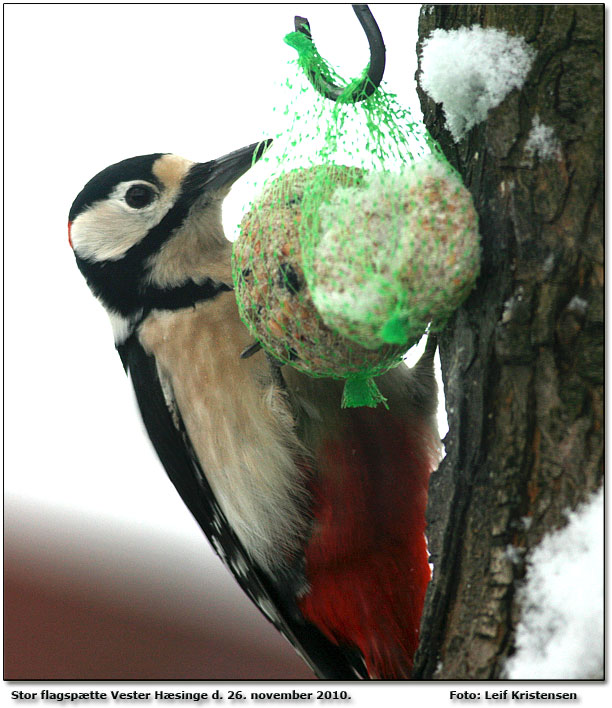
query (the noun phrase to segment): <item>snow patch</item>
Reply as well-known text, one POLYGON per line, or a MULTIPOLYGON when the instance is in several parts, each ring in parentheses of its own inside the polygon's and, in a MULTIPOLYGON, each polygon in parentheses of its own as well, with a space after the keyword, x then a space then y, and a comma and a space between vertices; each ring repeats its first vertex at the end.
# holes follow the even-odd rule
POLYGON ((486 119, 489 110, 499 105, 512 89, 521 89, 537 52, 521 37, 513 36, 502 30, 475 25, 454 30, 436 29, 424 43, 422 49, 420 86, 435 102, 443 104, 447 127, 457 142, 475 125, 486 119))
POLYGON ((525 147, 525 151, 529 156, 537 157, 541 160, 558 159, 561 157, 561 150, 560 143, 556 136, 552 127, 544 125, 541 121, 539 115, 536 113, 533 118, 532 125, 525 147))
POLYGON ((504 554, 505 558, 515 565, 521 564, 524 549, 515 547, 509 543, 506 547, 504 554))
POLYGON ((566 309, 570 312, 575 313, 581 316, 585 316, 588 309, 588 302, 584 299, 577 295, 574 295, 568 304, 566 309))
POLYGON ((566 527, 545 537, 530 555, 526 582, 519 595, 523 613, 516 634, 517 653, 506 662, 506 678, 516 680, 603 679, 603 521, 604 517, 603 494, 602 488, 590 501, 576 512, 568 514, 569 522, 566 527))

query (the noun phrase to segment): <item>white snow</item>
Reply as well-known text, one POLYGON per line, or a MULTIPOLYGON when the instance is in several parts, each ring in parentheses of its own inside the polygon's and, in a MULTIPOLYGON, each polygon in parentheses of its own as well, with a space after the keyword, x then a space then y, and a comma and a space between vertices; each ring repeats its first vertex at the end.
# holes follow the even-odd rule
POLYGON ((531 156, 538 157, 542 160, 557 159, 561 157, 561 150, 560 143, 555 134, 553 128, 542 123, 537 113, 533 116, 532 125, 525 147, 525 152, 531 156))
POLYGON ((513 36, 502 30, 474 25, 453 30, 436 29, 423 44, 421 64, 422 74, 420 80, 421 87, 437 103, 442 103, 446 119, 446 125, 457 142, 476 124, 486 119, 489 110, 499 105, 511 90, 521 88, 530 69, 536 52, 519 36, 513 36))
POLYGON ((522 615, 516 634, 517 653, 507 661, 505 678, 513 680, 603 679, 603 641, 604 637, 603 614, 603 537, 604 501, 602 488, 589 502, 575 512, 568 514, 569 522, 566 527, 545 537, 536 549, 530 555, 525 586, 520 592, 522 615))
POLYGON ((514 564, 518 564, 521 562, 524 550, 516 547, 511 544, 507 544, 504 555, 510 562, 514 564))

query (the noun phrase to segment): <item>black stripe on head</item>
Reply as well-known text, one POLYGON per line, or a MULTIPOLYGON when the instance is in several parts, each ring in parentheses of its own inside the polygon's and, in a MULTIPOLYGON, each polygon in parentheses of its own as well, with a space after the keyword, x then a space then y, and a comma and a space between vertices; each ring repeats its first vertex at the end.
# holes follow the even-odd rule
POLYGON ((96 202, 106 199, 117 185, 122 182, 141 179, 159 185, 159 181, 152 172, 152 168, 157 159, 167 153, 156 153, 147 155, 129 158, 109 166, 100 172, 88 182, 77 196, 72 205, 69 214, 70 223, 81 213, 96 202))
MULTIPOLYGON (((131 247, 118 260, 94 261, 80 257, 75 251, 76 262, 91 290, 109 307, 125 316, 129 316, 149 306, 147 291, 151 290, 147 285, 148 281, 147 262, 184 222, 193 203, 202 196, 204 182, 214 163, 208 163, 188 176, 182 186, 175 203, 157 225, 153 226, 142 240, 131 247)), ((125 172, 121 171, 119 181, 126 181, 125 172)), ((158 156, 153 155, 145 157, 153 158, 151 164, 155 162, 158 156)), ((122 163, 110 167, 119 167, 122 163)), ((144 178, 141 169, 140 178, 144 178)), ((131 158, 137 160, 142 158, 131 158)))
MULTIPOLYGON (((207 278, 201 285, 191 281, 175 288, 154 288, 149 285, 149 260, 184 222, 196 200, 200 200, 200 208, 205 209, 207 202, 205 195, 207 185, 217 163, 212 161, 193 165, 184 178, 174 204, 157 224, 151 228, 142 240, 130 247, 121 257, 114 260, 98 261, 82 258, 75 252, 76 261, 91 290, 109 308, 127 317, 155 309, 178 309, 191 306, 200 301, 216 297, 219 293, 233 289, 224 283, 217 283, 207 278)), ((70 212, 70 221, 75 218, 90 205, 108 197, 118 183, 136 179, 144 179, 162 186, 152 172, 152 168, 157 159, 167 153, 158 153, 126 160, 104 169, 86 185, 75 201, 70 212)))
MULTIPOLYGON (((82 258, 75 252, 76 261, 91 290, 108 307, 126 317, 133 316, 139 312, 145 315, 153 309, 179 309, 191 306, 200 301, 213 298, 222 292, 232 290, 230 285, 207 278, 200 284, 190 281, 173 289, 157 288, 148 284, 149 278, 147 263, 150 256, 154 255, 168 238, 184 223, 194 202, 202 198, 206 182, 214 166, 214 162, 193 166, 182 185, 175 203, 156 226, 151 228, 144 238, 126 251, 124 255, 116 260, 92 261, 82 258)), ((119 182, 137 178, 146 179, 141 166, 140 173, 124 171, 120 165, 150 158, 150 167, 161 154, 135 158, 111 166, 108 170, 116 169, 114 183, 111 178, 105 180, 110 184, 109 191, 119 182)), ((92 182, 104 174, 100 173, 92 182)))
POLYGON ((93 293, 102 300, 107 307, 125 317, 133 317, 140 313, 142 319, 153 310, 176 310, 194 306, 198 302, 213 299, 223 292, 234 290, 232 286, 206 277, 199 283, 189 280, 181 286, 164 288, 146 285, 141 262, 130 259, 92 263, 77 257, 77 265, 86 279, 93 293))

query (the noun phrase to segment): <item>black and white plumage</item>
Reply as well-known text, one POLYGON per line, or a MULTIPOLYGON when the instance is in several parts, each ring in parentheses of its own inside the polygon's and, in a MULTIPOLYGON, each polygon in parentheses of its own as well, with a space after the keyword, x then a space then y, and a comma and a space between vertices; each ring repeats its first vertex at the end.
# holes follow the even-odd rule
MULTIPOLYGON (((130 374, 145 426, 160 460, 181 497, 203 530, 217 554, 231 571, 244 591, 274 625, 294 646, 317 673, 327 678, 341 680, 355 678, 355 674, 349 666, 344 667, 346 660, 337 649, 326 640, 315 627, 295 620, 296 611, 260 568, 248 557, 240 541, 230 527, 206 480, 177 411, 169 409, 160 384, 154 359, 144 351, 136 336, 132 335, 118 349, 126 370, 130 374), (315 665, 309 657, 317 657, 315 665)), ((289 576, 287 585, 293 584, 289 576)))
MULTIPOLYGON (((268 144, 255 144, 207 163, 195 163, 175 155, 158 153, 125 160, 98 173, 76 198, 69 213, 69 238, 80 270, 109 315, 118 352, 132 382, 145 427, 169 477, 215 549, 250 598, 299 651, 319 677, 338 680, 374 677, 408 677, 428 571, 424 537, 424 485, 438 453, 435 426, 435 384, 431 369, 432 348, 413 370, 394 370, 378 380, 393 413, 340 411, 341 384, 333 381, 310 379, 284 366, 282 372, 261 350, 245 359, 239 356, 253 342, 239 317, 231 281, 231 243, 223 236, 221 205, 232 184, 261 156, 268 144), (319 496, 338 491, 336 475, 348 500, 378 483, 377 436, 388 434, 398 422, 410 429, 415 461, 407 469, 411 490, 399 506, 418 540, 403 551, 392 550, 409 535, 382 503, 384 517, 372 517, 370 540, 366 538, 363 562, 364 592, 357 588, 356 599, 346 598, 341 581, 354 571, 354 550, 349 542, 345 560, 336 558, 335 527, 319 496), (414 578, 403 588, 390 588, 388 617, 365 628, 356 627, 381 601, 369 588, 380 588, 404 564, 402 572, 414 578), (356 463, 354 480, 344 464, 335 471, 326 451, 331 443, 354 449, 366 429, 374 448, 356 463), (407 608, 392 605, 409 602, 410 629, 396 628, 407 608), (327 546, 334 548, 331 566, 319 557, 327 546), (386 559, 377 571, 371 555, 386 559), (425 580, 413 591, 415 573, 425 580), (355 640, 344 628, 354 622, 355 640), (380 637, 389 631, 388 648, 380 637)), ((360 519, 353 519, 351 528, 364 527, 360 519)))

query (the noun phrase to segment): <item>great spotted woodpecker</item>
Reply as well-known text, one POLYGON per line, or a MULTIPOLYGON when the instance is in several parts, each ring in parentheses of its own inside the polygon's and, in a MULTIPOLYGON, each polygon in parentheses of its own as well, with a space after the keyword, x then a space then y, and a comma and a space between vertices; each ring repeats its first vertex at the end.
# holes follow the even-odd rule
POLYGON ((342 680, 361 678, 397 679, 410 677, 426 587, 430 578, 425 533, 425 510, 428 479, 438 460, 439 442, 435 424, 436 388, 432 363, 436 343, 432 339, 413 370, 401 365, 376 380, 389 408, 340 409, 342 383, 332 380, 310 378, 289 367, 276 365, 262 350, 245 359, 239 356, 253 342, 239 317, 231 282, 231 243, 225 238, 221 218, 222 203, 232 184, 259 158, 267 144, 256 144, 206 163, 195 163, 172 154, 152 154, 128 159, 106 168, 85 185, 69 211, 69 240, 83 276, 110 316, 116 347, 133 384, 144 424, 167 473, 214 548, 250 598, 296 648, 320 678, 342 680))

